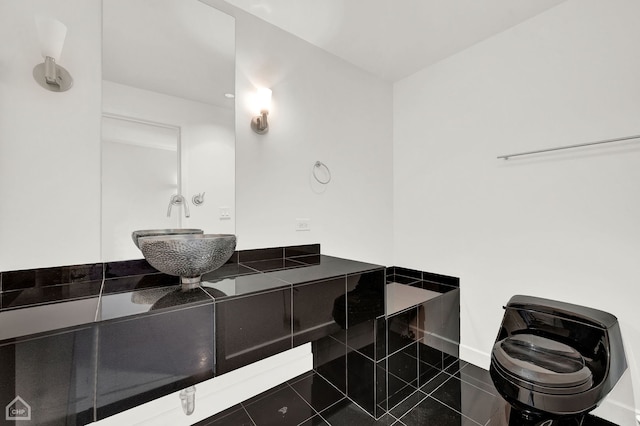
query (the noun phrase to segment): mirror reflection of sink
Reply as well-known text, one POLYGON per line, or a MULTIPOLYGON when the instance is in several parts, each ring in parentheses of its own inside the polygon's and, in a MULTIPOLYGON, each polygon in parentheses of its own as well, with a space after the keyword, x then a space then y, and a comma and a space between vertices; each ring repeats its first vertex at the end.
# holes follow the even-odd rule
POLYGON ((217 269, 226 263, 235 251, 236 243, 236 236, 232 234, 169 234, 138 237, 138 245, 148 263, 162 273, 181 277, 182 290, 192 289, 199 286, 203 274, 217 269))
POLYGON ((141 230, 133 231, 131 236, 136 246, 140 249, 138 242, 138 238, 143 237, 151 236, 174 235, 204 234, 204 231, 200 229, 193 229, 184 228, 180 229, 163 229, 141 230))

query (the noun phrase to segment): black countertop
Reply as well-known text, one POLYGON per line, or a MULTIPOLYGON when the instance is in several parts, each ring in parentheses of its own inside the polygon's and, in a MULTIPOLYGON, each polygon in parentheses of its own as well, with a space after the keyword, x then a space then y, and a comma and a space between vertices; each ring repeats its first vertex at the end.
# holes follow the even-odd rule
POLYGON ((124 279, 102 279, 99 292, 93 296, 59 300, 51 302, 44 296, 40 304, 38 298, 27 292, 33 303, 15 308, 5 308, 0 311, 0 345, 8 340, 106 321, 170 311, 210 304, 236 297, 259 293, 349 274, 379 269, 383 266, 318 254, 267 260, 249 260, 245 262, 229 263, 217 270, 203 276, 202 287, 185 292, 180 289, 177 277, 169 277, 156 272, 152 272, 124 279))

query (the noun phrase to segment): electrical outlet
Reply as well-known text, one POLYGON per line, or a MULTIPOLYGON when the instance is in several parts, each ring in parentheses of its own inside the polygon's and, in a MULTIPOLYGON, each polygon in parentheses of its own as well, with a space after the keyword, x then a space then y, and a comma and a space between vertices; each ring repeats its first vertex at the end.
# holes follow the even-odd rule
POLYGON ((295 223, 295 230, 298 231, 310 231, 311 229, 311 222, 309 218, 296 218, 295 223))
POLYGON ((230 208, 225 206, 223 207, 219 207, 219 219, 222 220, 230 220, 231 218, 230 208))

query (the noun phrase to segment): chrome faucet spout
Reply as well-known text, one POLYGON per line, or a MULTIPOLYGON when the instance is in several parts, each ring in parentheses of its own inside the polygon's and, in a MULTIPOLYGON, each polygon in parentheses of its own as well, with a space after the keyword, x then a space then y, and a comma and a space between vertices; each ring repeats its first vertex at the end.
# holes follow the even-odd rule
POLYGON ((178 194, 175 194, 170 197, 170 201, 168 207, 167 213, 167 217, 171 216, 172 205, 183 205, 184 207, 185 217, 190 217, 190 214, 188 205, 185 199, 182 195, 178 194))

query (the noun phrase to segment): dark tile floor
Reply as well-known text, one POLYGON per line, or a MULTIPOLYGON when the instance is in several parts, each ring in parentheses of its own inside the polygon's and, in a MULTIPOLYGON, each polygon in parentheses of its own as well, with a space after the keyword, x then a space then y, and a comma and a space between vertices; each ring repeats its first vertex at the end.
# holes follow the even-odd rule
MULTIPOLYGON (((351 402, 340 392, 319 375, 312 371, 304 374, 200 422, 195 426, 260 426, 277 425, 288 426, 309 425, 358 426, 381 425, 409 426, 418 425, 451 426, 476 426, 480 425, 505 426, 509 424, 509 407, 495 390, 488 372, 464 361, 457 361, 390 410, 387 414, 377 421, 351 402)), ((612 426, 612 424, 593 416, 588 416, 581 426, 612 426)))

